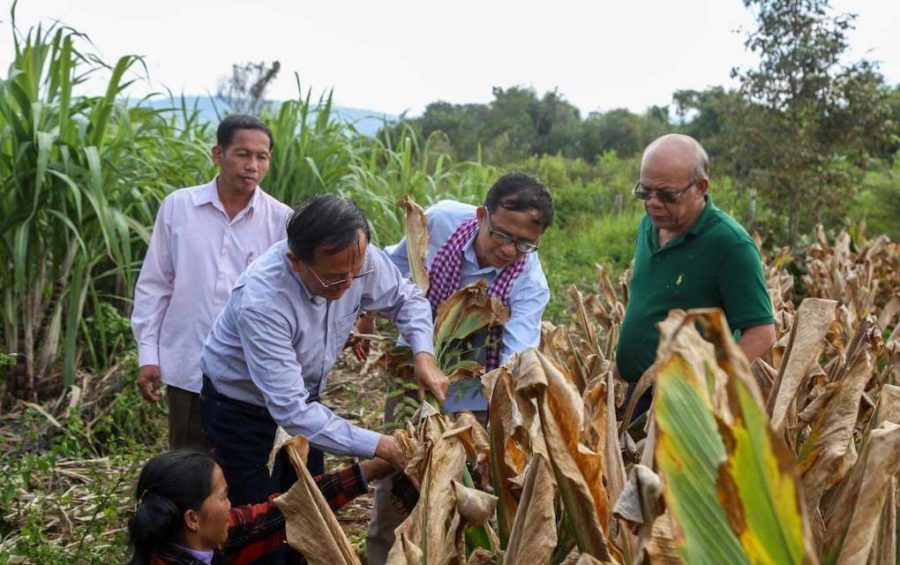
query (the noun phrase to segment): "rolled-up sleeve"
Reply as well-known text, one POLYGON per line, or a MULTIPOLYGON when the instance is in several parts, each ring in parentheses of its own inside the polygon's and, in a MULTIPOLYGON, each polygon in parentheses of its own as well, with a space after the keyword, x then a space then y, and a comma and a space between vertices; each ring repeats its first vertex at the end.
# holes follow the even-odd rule
POLYGON ((370 246, 370 256, 374 269, 373 276, 368 280, 361 305, 364 310, 378 312, 389 318, 398 328, 405 342, 409 344, 414 354, 424 352, 433 354, 433 324, 430 304, 418 286, 402 276, 400 272, 383 251, 370 246))
POLYGON ((309 394, 304 382, 301 365, 297 360, 297 354, 292 344, 290 328, 286 319, 276 311, 260 307, 246 307, 241 309, 238 318, 238 327, 245 360, 251 379, 262 394, 267 408, 274 421, 292 435, 303 435, 316 447, 335 455, 350 455, 368 458, 373 457, 380 437, 378 433, 355 426, 335 414, 328 408, 319 403, 309 401, 309 394))
POLYGON ((132 329, 138 346, 138 366, 151 365, 159 365, 159 338, 160 328, 168 308, 174 287, 174 270, 170 247, 170 201, 165 199, 157 215, 146 255, 144 259, 135 289, 133 310, 131 320, 132 329))
POLYGON ((550 296, 549 288, 545 277, 540 269, 533 269, 531 273, 526 273, 516 281, 509 295, 510 318, 503 328, 501 362, 506 362, 509 357, 526 349, 539 346, 541 335, 541 322, 544 310, 549 302, 550 296))

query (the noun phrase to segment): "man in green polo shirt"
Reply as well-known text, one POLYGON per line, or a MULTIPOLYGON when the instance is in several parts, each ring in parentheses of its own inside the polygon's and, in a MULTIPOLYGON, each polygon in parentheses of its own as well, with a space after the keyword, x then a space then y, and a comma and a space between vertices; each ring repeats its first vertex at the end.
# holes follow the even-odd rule
POLYGON ((718 307, 723 309, 731 329, 740 331, 739 345, 750 361, 768 352, 775 341, 774 319, 771 302, 766 287, 760 255, 752 239, 740 224, 714 205, 709 190, 708 157, 701 145, 690 136, 670 134, 656 139, 645 149, 642 160, 640 178, 633 188, 633 196, 644 201, 646 214, 642 219, 638 231, 628 303, 617 347, 617 371, 629 383, 635 383, 654 362, 659 339, 657 324, 665 318, 671 309, 718 307))

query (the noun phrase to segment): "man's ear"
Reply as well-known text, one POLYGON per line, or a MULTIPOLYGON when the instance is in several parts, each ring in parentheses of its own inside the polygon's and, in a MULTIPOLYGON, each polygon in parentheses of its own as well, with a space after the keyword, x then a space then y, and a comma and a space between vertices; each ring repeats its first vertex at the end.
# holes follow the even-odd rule
POLYGON ((215 145, 212 149, 212 160, 216 165, 221 167, 223 163, 224 159, 224 150, 221 146, 215 145))
POLYGON ((301 261, 299 259, 292 250, 288 250, 285 255, 291 264, 291 268, 294 272, 299 274, 301 261))
POLYGON ((702 195, 705 195, 709 187, 709 183, 708 179, 701 179, 696 182, 698 192, 702 195))
POLYGON ((483 206, 479 206, 476 211, 476 218, 479 223, 482 222, 487 214, 487 209, 483 206))

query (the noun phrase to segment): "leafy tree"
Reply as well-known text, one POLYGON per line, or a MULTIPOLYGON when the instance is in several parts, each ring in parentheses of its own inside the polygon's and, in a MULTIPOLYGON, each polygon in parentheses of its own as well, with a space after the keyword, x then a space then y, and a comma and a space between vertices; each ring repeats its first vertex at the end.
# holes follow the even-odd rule
POLYGON ((863 182, 862 189, 857 195, 848 212, 851 221, 858 224, 864 222, 869 233, 873 235, 884 233, 894 241, 900 240, 900 188, 900 155, 896 155, 892 165, 868 171, 863 182))
POLYGON ((743 103, 740 93, 732 90, 726 90, 719 85, 702 91, 690 90, 678 90, 673 95, 677 123, 681 132, 691 136, 698 140, 708 152, 712 162, 717 163, 726 160, 732 144, 729 135, 735 126, 734 117, 740 114, 740 109, 743 103))
POLYGON ((423 139, 429 139, 434 132, 443 132, 452 145, 454 156, 461 160, 470 160, 476 158, 481 140, 481 130, 487 118, 489 107, 483 104, 469 104, 457 105, 441 101, 429 104, 421 118, 406 122, 415 127, 423 139))
POLYGON ((672 131, 673 127, 668 106, 654 106, 647 109, 641 120, 642 151, 645 146, 658 137, 672 131))
POLYGON ((882 153, 881 157, 888 160, 893 161, 900 152, 900 84, 895 85, 889 96, 889 103, 891 110, 891 118, 892 132, 888 141, 887 145, 882 153))
POLYGON ((560 154, 569 157, 574 157, 579 154, 578 139, 580 133, 581 123, 580 113, 578 109, 566 100, 555 89, 551 92, 547 92, 540 101, 535 122, 535 128, 537 136, 533 152, 540 155, 556 155, 560 154))
POLYGON ((490 162, 505 162, 524 159, 532 155, 537 139, 536 123, 540 113, 540 103, 534 90, 529 88, 513 87, 506 89, 494 86, 493 91, 494 98, 484 124, 482 138, 485 143, 485 154, 490 162))
POLYGON ((520 87, 503 88, 495 87, 493 91, 494 99, 490 104, 470 104, 458 105, 441 101, 429 104, 421 117, 405 121, 404 125, 391 128, 391 134, 396 135, 401 127, 411 127, 424 139, 430 139, 433 133, 441 131, 451 143, 453 156, 461 160, 473 160, 478 158, 482 149, 488 161, 499 163, 518 161, 537 155, 563 155, 576 158, 580 153, 579 138, 582 121, 578 109, 555 90, 545 93, 540 99, 533 89, 520 87))
POLYGON ((268 88, 277 76, 280 70, 280 62, 276 60, 269 64, 265 62, 234 64, 230 78, 220 80, 217 90, 217 98, 226 104, 231 112, 258 116, 266 104, 265 94, 268 88))
POLYGON ((639 155, 647 144, 657 137, 672 130, 669 118, 669 112, 667 107, 652 106, 642 115, 636 114, 626 109, 615 109, 604 113, 592 112, 584 122, 581 129, 581 139, 582 155, 593 163, 602 154, 612 151, 623 157, 639 155))
POLYGON ((640 131, 640 117, 626 109, 615 109, 605 113, 595 112, 590 113, 584 123, 582 129, 581 143, 586 158, 593 162, 600 155, 611 150, 623 156, 629 156, 639 152, 643 149, 640 131))
POLYGON ((787 210, 786 237, 791 244, 795 244, 798 233, 811 227, 811 222, 840 217, 842 208, 853 198, 869 156, 884 146, 891 130, 889 92, 874 64, 864 61, 844 66, 840 61, 847 48, 847 34, 852 28, 855 15, 832 16, 828 0, 744 0, 744 5, 756 11, 758 28, 747 37, 745 46, 760 57, 758 68, 732 70, 741 82, 740 92, 745 101, 731 138, 747 166, 741 180, 758 188, 770 207, 787 210))

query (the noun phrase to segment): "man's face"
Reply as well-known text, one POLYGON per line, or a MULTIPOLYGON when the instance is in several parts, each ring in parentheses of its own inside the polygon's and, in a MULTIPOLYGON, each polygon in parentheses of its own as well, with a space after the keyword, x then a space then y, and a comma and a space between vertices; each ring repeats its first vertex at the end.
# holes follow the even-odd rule
POLYGON ((685 233, 699 215, 703 208, 708 182, 705 178, 692 183, 693 169, 683 161, 663 154, 654 154, 646 159, 642 166, 640 180, 643 189, 654 194, 644 202, 645 210, 653 225, 661 230, 677 234, 685 233), (676 193, 689 188, 673 202, 663 202, 655 193, 663 191, 676 193))
POLYGON ((239 129, 234 132, 231 142, 227 147, 215 146, 213 150, 213 160, 220 169, 218 183, 220 187, 230 192, 245 194, 252 192, 257 185, 263 180, 268 170, 271 156, 269 138, 265 132, 255 129, 239 129))
POLYGON ((366 252, 368 244, 364 235, 361 231, 356 241, 343 249, 334 253, 329 253, 327 248, 316 248, 312 260, 308 263, 299 260, 292 252, 288 251, 288 255, 292 268, 301 278, 312 294, 320 296, 328 300, 337 300, 347 291, 354 282, 354 278, 364 274, 366 252))
POLYGON ((516 247, 516 241, 526 243, 537 244, 543 232, 538 222, 541 218, 541 211, 533 209, 520 211, 513 211, 499 206, 492 214, 484 207, 479 207, 477 211, 477 218, 480 224, 475 243, 476 254, 482 267, 489 266, 500 269, 504 268, 511 264, 522 254, 516 247))

